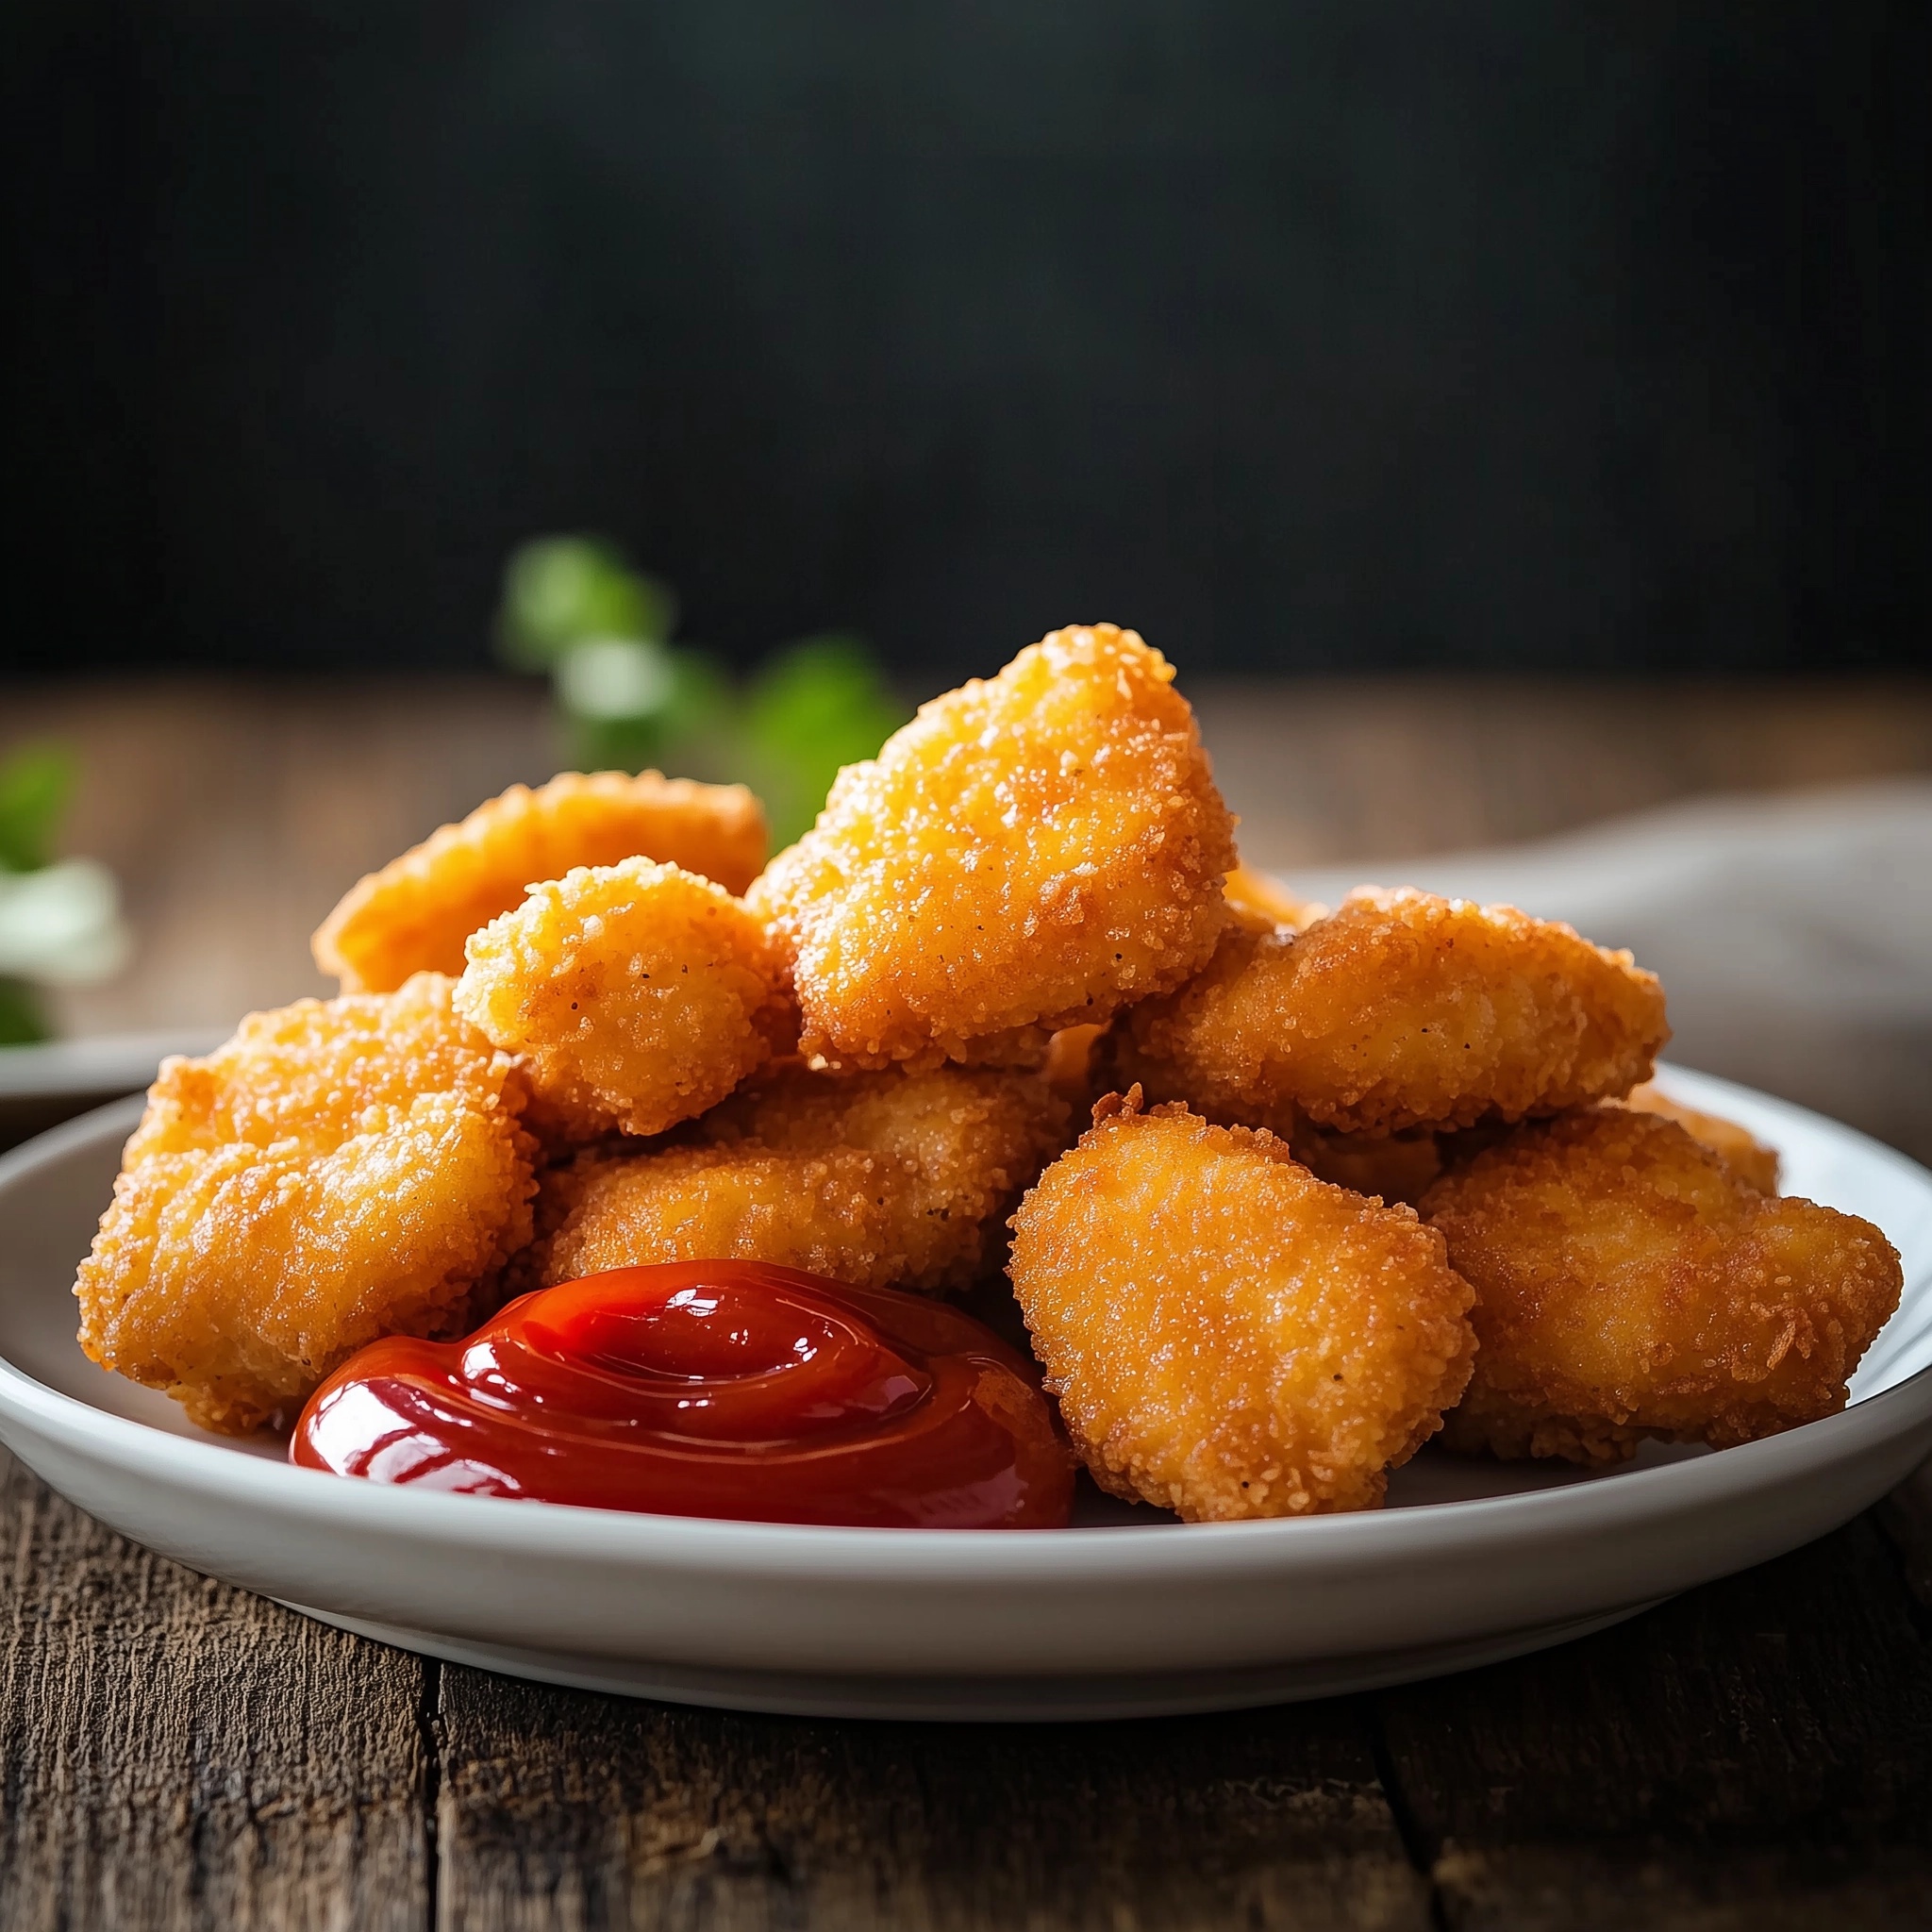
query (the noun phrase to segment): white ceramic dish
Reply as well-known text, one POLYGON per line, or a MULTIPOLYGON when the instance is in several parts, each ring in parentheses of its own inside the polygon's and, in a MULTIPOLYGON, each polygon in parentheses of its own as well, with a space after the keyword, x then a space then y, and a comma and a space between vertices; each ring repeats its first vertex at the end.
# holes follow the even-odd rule
POLYGON ((111 1034, 0 1048, 0 1100, 114 1094, 144 1089, 153 1079, 161 1058, 173 1054, 206 1054, 227 1036, 208 1029, 177 1029, 159 1031, 111 1034))
POLYGON ((1844 1414, 1723 1454, 1654 1449, 1612 1474, 1461 1461, 1427 1451, 1396 1477, 1386 1511, 1299 1521, 1184 1526, 1155 1513, 1096 1507, 1086 1525, 1058 1533, 956 1533, 834 1529, 639 1516, 381 1488, 289 1467, 275 1442, 234 1443, 194 1431, 165 1398, 101 1374, 76 1349, 69 1285, 108 1189, 137 1102, 102 1108, 0 1159, 0 1438, 55 1488, 115 1528, 184 1562, 361 1632, 425 1653, 541 1679, 686 1702, 827 1715, 991 1719, 1084 1718, 1232 1707, 1364 1689, 1506 1657, 1606 1625, 1675 1591, 1768 1558, 1833 1528, 1878 1497, 1932 1451, 1932 1175, 1874 1141, 1814 1115, 1728 1084, 1672 1070, 1665 1083, 1685 1099, 1740 1119, 1784 1153, 1789 1189, 1868 1216, 1906 1256, 1905 1301, 1862 1366, 1844 1414))
POLYGON ((116 1034, 0 1048, 0 1148, 9 1147, 109 1098, 144 1090, 155 1077, 160 1059, 171 1054, 202 1054, 209 1051, 225 1036, 203 1030, 116 1034))

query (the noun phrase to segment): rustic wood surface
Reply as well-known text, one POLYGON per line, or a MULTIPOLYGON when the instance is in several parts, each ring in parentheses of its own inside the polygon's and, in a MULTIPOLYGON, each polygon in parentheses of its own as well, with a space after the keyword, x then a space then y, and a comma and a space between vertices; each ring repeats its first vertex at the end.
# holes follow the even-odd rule
MULTIPOLYGON (((1226 1717, 1093 1726, 968 1728, 757 1719, 555 1690, 391 1652, 192 1574, 94 1525, 0 1453, 0 1928, 378 1927, 1490 1928, 1918 1926, 1932 1924, 1932 1480, 1922 1474, 1865 1519, 1791 1556, 1543 1656, 1378 1695, 1226 1717)), ((514 777, 542 777, 553 762, 541 708, 526 689, 484 683, 313 689, 159 686, 13 692, 0 711, 0 740, 60 733, 81 748, 89 783, 70 841, 122 872, 142 950, 127 982, 70 999, 69 1023, 87 1028, 215 1024, 312 988, 306 933, 352 877, 514 777)), ((1406 683, 1202 692, 1203 717, 1252 857, 1265 865, 1392 855, 1526 837, 1714 787, 1773 788, 1932 767, 1932 691, 1925 687, 1609 688, 1406 683)))

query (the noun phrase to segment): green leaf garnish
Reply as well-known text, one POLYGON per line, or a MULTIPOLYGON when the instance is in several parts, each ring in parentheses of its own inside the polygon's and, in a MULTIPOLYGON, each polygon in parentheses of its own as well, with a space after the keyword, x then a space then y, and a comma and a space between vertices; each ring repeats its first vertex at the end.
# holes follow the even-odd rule
POLYGON ((0 869, 14 872, 37 871, 50 862, 52 837, 72 795, 76 776, 76 762, 70 749, 54 743, 23 746, 0 764, 0 869))
POLYGON ((504 661, 523 671, 550 669, 570 646, 593 638, 665 642, 677 621, 675 598, 667 587, 633 568, 619 548, 606 540, 582 535, 535 539, 516 548, 507 565, 497 627, 497 650, 504 661))
POLYGON ((615 544, 578 534, 532 540, 516 549, 507 565, 496 627, 498 656, 517 669, 549 671, 574 758, 580 769, 660 770, 716 782, 745 781, 764 798, 776 844, 788 844, 810 827, 840 768, 873 755, 908 715, 863 641, 842 633, 809 637, 774 653, 740 691, 711 654, 670 641, 677 608, 669 587, 637 571, 615 544))

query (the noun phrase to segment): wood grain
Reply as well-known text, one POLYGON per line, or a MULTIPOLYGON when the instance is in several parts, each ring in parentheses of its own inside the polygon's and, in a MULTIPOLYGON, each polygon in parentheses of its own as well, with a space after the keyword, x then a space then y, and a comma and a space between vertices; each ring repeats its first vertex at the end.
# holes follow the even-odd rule
POLYGON ((8 1932, 245 1926, 417 1932, 426 1924, 431 1861, 424 1817, 430 1761, 422 1740, 423 1667, 416 1658, 354 1639, 138 1549, 59 1500, 0 1450, 0 1924, 8 1932))
POLYGON ((1752 1573, 1702 1589, 1599 1637, 1501 1667, 1383 1693, 1377 1701, 1388 1765, 1453 1927, 1651 1927, 1924 1925, 1932 1893, 1932 1658, 1922 1616, 1903 1587, 1897 1557, 1868 1519, 1752 1573))
POLYGON ((508 1932, 546 1927, 887 1928, 1066 1927, 1099 1932, 1175 1927, 1426 1928, 1427 1886, 1407 1860, 1376 1778, 1361 1708, 1343 1703, 1200 1720, 1058 1727, 843 1724, 744 1717, 613 1702, 450 1668, 441 1674, 441 1926, 508 1932))
POLYGON ((1242 818, 1241 849, 1257 864, 1273 869, 1424 854, 1539 838, 1702 792, 1794 790, 1932 768, 1932 682, 1746 685, 1461 678, 1208 685, 1195 694, 1203 731, 1230 802, 1242 818))

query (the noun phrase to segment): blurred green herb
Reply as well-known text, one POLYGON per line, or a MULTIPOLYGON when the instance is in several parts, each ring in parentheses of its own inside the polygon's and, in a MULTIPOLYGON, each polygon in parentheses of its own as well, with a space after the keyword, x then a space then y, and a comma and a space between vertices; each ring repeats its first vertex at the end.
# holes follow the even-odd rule
POLYGON ((497 634, 499 651, 506 661, 525 670, 549 670, 571 646, 591 639, 611 639, 667 642, 676 624, 676 599, 667 587, 632 569, 617 546, 594 537, 568 536, 536 539, 518 547, 507 564, 497 634))
MULTIPOLYGON (((44 743, 23 746, 0 763, 0 872, 18 874, 39 871, 50 863, 52 839, 73 792, 76 773, 75 756, 62 745, 44 743)), ((51 1037, 51 1028, 39 990, 17 976, 0 974, 0 1045, 33 1043, 51 1037)))
POLYGON ((678 608, 670 588, 634 569, 615 544, 589 536, 535 539, 511 554, 495 630, 499 656, 515 669, 549 671, 575 761, 583 769, 660 769, 675 774, 749 784, 764 799, 776 848, 808 830, 839 769, 872 755, 908 715, 863 641, 843 634, 808 638, 778 650, 740 688, 712 653, 671 641, 678 608))
POLYGON ((745 689, 740 730, 749 781, 765 800, 777 849, 791 842, 812 824, 840 769, 874 755, 908 714, 885 683, 874 657, 860 640, 845 634, 830 634, 805 639, 775 653, 756 673, 745 689))
POLYGON ((74 791, 76 769, 73 753, 58 744, 31 744, 19 749, 0 764, 0 870, 16 873, 39 870, 50 862, 52 837, 74 791))
POLYGON ((0 1047, 37 1043, 51 1038, 51 1029, 38 991, 25 982, 12 976, 0 976, 0 1047))

